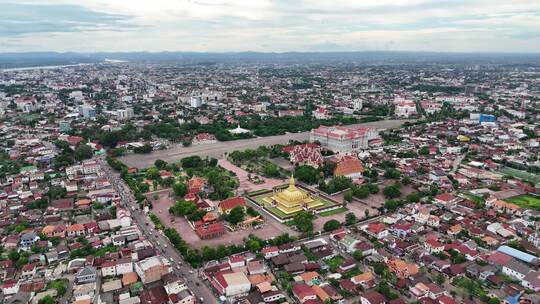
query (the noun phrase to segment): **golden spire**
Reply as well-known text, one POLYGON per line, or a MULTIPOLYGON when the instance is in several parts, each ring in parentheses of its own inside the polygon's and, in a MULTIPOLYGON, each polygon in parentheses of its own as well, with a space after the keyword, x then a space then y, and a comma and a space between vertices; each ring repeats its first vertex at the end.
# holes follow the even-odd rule
POLYGON ((289 182, 289 189, 295 189, 295 185, 294 174, 292 174, 289 182))

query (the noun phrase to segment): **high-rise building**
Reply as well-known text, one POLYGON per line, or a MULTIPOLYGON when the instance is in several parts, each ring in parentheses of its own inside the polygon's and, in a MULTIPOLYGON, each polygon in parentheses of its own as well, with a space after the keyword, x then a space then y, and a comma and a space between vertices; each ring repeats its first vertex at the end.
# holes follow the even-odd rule
POLYGON ((95 118, 96 116, 96 109, 93 107, 89 105, 81 105, 79 108, 79 114, 85 118, 95 118))

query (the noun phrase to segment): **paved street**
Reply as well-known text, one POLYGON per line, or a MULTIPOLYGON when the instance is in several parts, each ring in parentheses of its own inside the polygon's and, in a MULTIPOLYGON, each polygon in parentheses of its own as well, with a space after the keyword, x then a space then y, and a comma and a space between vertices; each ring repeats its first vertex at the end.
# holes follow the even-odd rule
MULTIPOLYGON (((155 151, 149 154, 131 154, 118 158, 129 167, 145 168, 153 165, 155 160, 160 159, 169 162, 175 162, 183 158, 196 155, 203 157, 207 157, 222 158, 223 154, 238 150, 253 149, 263 145, 271 146, 277 144, 285 144, 292 140, 303 141, 309 139, 310 132, 303 132, 299 133, 293 133, 275 136, 263 137, 207 144, 203 144, 189 147, 176 147, 171 149, 155 151)), ((348 127, 367 127, 380 129, 393 128, 397 127, 410 120, 385 120, 381 121, 351 125, 348 127)))
POLYGON ((183 261, 182 257, 163 234, 154 229, 152 223, 143 212, 138 207, 131 191, 125 182, 120 178, 119 174, 112 169, 103 158, 99 159, 102 167, 111 181, 112 184, 120 195, 122 200, 122 205, 130 210, 133 219, 144 235, 154 246, 161 254, 170 260, 175 274, 185 279, 187 285, 197 298, 204 298, 203 303, 217 303, 216 298, 212 292, 197 275, 197 270, 193 268, 183 261))

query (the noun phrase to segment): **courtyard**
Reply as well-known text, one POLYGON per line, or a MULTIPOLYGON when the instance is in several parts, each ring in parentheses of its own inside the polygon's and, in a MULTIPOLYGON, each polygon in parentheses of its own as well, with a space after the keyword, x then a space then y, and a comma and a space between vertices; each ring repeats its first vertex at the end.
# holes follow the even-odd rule
MULTIPOLYGON (((175 202, 174 197, 170 195, 170 191, 161 191, 148 195, 148 198, 151 202, 153 206, 152 212, 157 216, 165 227, 174 228, 187 243, 193 248, 200 249, 206 246, 213 247, 220 245, 240 244, 251 234, 263 239, 268 239, 284 233, 289 233, 291 236, 296 234, 292 229, 270 218, 263 215, 265 222, 257 229, 253 228, 231 231, 227 228, 225 234, 216 238, 203 240, 199 238, 188 222, 184 217, 177 217, 170 214, 168 210, 175 202)), ((217 202, 211 202, 215 205, 217 202)))

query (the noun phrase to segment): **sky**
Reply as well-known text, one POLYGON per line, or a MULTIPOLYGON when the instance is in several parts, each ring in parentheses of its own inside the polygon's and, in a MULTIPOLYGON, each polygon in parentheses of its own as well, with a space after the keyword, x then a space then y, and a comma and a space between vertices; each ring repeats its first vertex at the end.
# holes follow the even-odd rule
POLYGON ((540 0, 310 0, 0 0, 0 52, 68 51, 85 52, 177 51, 222 52, 256 51, 267 52, 310 51, 405 51, 540 53, 540 0))

